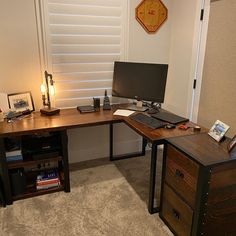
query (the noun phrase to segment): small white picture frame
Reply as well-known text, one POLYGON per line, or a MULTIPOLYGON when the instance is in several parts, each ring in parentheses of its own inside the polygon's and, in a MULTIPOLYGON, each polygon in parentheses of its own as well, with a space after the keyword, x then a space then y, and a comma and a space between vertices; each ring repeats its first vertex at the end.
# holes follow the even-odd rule
POLYGON ((218 142, 220 142, 220 141, 224 136, 227 131, 231 127, 219 120, 217 120, 209 131, 208 134, 218 142))

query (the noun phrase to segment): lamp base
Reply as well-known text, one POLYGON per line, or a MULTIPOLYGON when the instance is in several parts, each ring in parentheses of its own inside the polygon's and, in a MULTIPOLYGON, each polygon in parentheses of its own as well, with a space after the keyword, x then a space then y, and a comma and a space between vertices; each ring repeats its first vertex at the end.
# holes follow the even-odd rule
POLYGON ((40 110, 41 114, 43 114, 49 116, 55 115, 60 113, 60 109, 56 108, 43 108, 41 109, 40 110))

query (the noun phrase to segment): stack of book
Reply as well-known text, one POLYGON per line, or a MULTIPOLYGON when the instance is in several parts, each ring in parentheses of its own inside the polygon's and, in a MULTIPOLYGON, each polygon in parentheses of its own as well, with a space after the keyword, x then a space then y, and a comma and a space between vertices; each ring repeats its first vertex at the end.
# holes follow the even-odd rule
POLYGON ((18 150, 11 151, 7 151, 6 154, 6 161, 9 162, 14 161, 18 161, 23 160, 23 156, 22 155, 21 149, 18 150))
POLYGON ((59 187, 61 185, 59 175, 57 170, 47 170, 42 172, 37 176, 36 185, 36 189, 38 190, 42 190, 52 188, 59 187))

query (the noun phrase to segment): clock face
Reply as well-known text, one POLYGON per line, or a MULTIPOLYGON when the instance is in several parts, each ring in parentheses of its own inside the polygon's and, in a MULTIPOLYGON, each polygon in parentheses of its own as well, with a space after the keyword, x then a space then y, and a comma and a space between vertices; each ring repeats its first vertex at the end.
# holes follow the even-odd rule
POLYGON ((148 33, 152 33, 156 32, 165 21, 167 19, 168 11, 164 4, 163 4, 161 0, 143 0, 138 6, 136 9, 136 18, 142 26, 148 33))

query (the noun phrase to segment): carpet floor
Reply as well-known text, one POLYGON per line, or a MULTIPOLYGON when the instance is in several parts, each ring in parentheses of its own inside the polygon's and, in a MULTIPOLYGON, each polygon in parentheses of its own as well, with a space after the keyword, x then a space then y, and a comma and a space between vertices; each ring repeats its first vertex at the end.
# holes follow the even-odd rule
POLYGON ((83 163, 78 170, 70 172, 71 188, 71 193, 60 192, 17 201, 12 205, 5 208, 0 208, 0 235, 3 236, 42 236, 60 235, 97 236, 103 235, 116 236, 150 236, 154 235, 163 236, 168 236, 172 235, 169 230, 159 217, 158 214, 150 215, 147 210, 148 188, 149 164, 150 158, 146 157, 139 157, 126 160, 112 162, 104 161, 97 161, 96 167, 92 161, 92 166, 87 163, 83 163))

